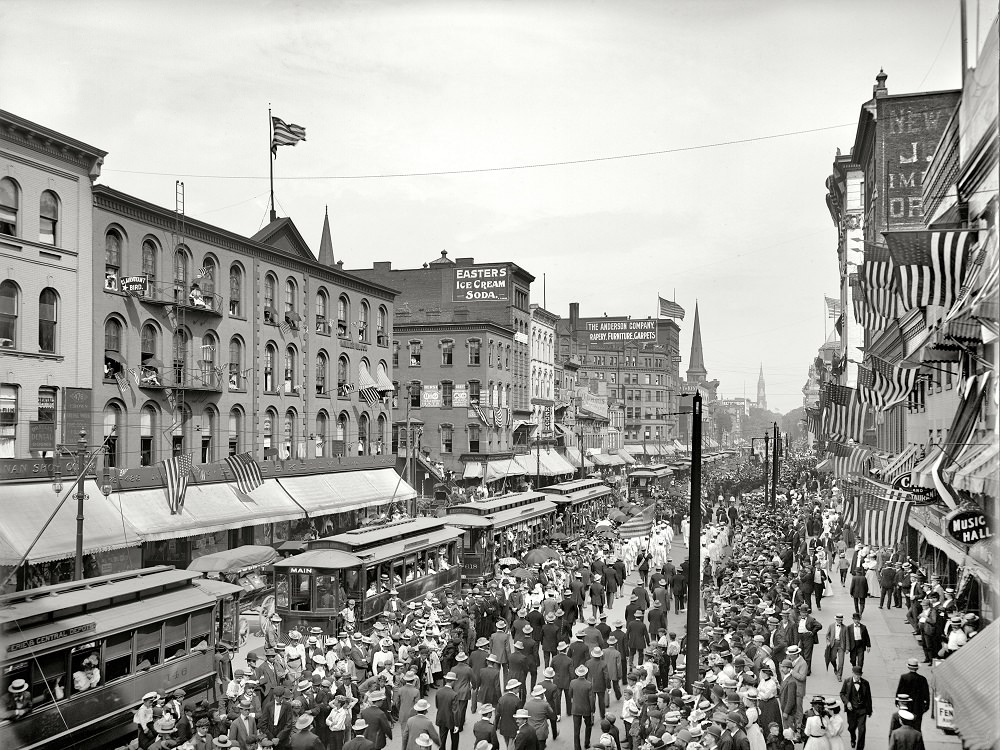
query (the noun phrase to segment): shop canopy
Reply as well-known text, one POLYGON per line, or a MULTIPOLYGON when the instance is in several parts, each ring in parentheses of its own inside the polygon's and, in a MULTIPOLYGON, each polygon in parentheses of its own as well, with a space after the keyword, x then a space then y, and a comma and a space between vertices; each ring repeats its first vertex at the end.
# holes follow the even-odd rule
POLYGON ((463 474, 463 479, 483 479, 484 473, 484 462, 486 465, 486 471, 485 482, 496 481, 511 476, 523 476, 528 473, 513 457, 504 459, 483 461, 477 460, 467 462, 463 474))
POLYGON ((523 469, 525 474, 531 476, 539 475, 548 477, 572 474, 575 470, 557 452, 541 450, 542 451, 532 451, 526 454, 519 454, 515 456, 515 462, 523 469))
MULTIPOLYGON (((565 456, 569 463, 578 468, 581 466, 581 456, 580 451, 576 448, 568 447, 564 449, 566 454, 565 456)), ((593 462, 586 458, 583 458, 584 466, 586 468, 593 468, 593 462)))
POLYGON ((188 566, 188 570, 210 573, 235 573, 244 568, 267 565, 272 563, 280 557, 277 552, 272 546, 258 545, 246 545, 205 555, 197 558, 188 566))
POLYGON ((998 466, 998 456, 1000 456, 1000 446, 995 443, 987 446, 970 461, 955 473, 953 486, 957 489, 966 491, 975 494, 986 494, 996 499, 998 492, 998 474, 1000 470, 998 466))
POLYGON ((997 708, 1000 696, 1000 623, 994 622, 970 640, 962 647, 934 669, 935 694, 948 697, 953 706, 956 727, 961 737, 963 747, 969 750, 990 750, 995 747, 1000 730, 997 708))
POLYGON ((590 460, 597 466, 612 466, 621 465, 625 462, 616 454, 612 453, 596 453, 589 456, 590 460))
POLYGON ((618 449, 617 454, 627 466, 635 463, 635 460, 631 454, 625 449, 618 449))
MULTIPOLYGON (((17 565, 56 507, 61 496, 56 495, 50 482, 23 484, 9 484, 3 488, 3 521, 0 525, 0 565, 17 565)), ((84 503, 83 550, 86 554, 139 546, 141 541, 138 531, 103 494, 95 481, 89 479, 84 482, 84 491, 89 497, 84 503)), ((65 501, 28 556, 28 563, 38 563, 74 557, 76 548, 76 522, 78 503, 72 495, 65 501)), ((67 483, 62 493, 75 489, 67 483)))
POLYGON ((912 470, 912 486, 921 487, 928 489, 935 489, 935 485, 932 472, 936 464, 941 457, 942 451, 941 446, 935 444, 930 447, 925 456, 912 470))
POLYGON ((179 513, 171 514, 164 488, 152 488, 112 493, 109 499, 118 512, 135 527, 142 541, 156 541, 301 518, 305 517, 305 511, 272 479, 268 479, 248 496, 229 483, 188 484, 183 507, 179 513))
POLYGON ((381 468, 284 477, 276 480, 280 485, 310 517, 315 517, 411 500, 417 496, 416 491, 391 468, 381 468))

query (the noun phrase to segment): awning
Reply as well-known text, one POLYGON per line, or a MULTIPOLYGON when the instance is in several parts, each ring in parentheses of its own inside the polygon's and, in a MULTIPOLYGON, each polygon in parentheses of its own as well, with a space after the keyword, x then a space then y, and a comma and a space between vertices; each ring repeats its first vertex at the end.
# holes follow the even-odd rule
POLYGON ((286 320, 297 323, 301 321, 302 319, 300 314, 294 311, 286 311, 285 316, 286 320))
POLYGON ((119 512, 135 527, 142 541, 157 541, 305 517, 305 512, 270 478, 249 497, 230 483, 188 484, 181 513, 171 514, 163 487, 115 492, 109 497, 117 519, 119 512))
POLYGON ((388 378, 385 372, 381 369, 378 369, 376 378, 377 388, 380 392, 394 392, 395 388, 392 382, 388 378))
POLYGON ((935 692, 950 699, 954 712, 956 729, 961 736, 963 746, 969 750, 989 750, 995 747, 996 739, 1000 733, 1000 718, 996 710, 1000 697, 1000 622, 994 622, 978 634, 934 669, 935 692))
MULTIPOLYGON (((581 465, 581 457, 580 452, 577 448, 571 447, 565 447, 565 457, 571 465, 579 469, 581 465)), ((590 468, 593 466, 593 462, 586 458, 582 458, 584 468, 590 468)))
POLYGON ((411 500, 417 496, 416 491, 391 468, 336 472, 280 478, 277 483, 312 517, 355 510, 411 500))
POLYGON ((645 447, 642 445, 633 444, 631 445, 626 445, 623 450, 627 453, 631 455, 646 455, 645 447))
POLYGON ((554 425, 556 430, 562 437, 571 439, 575 441, 576 439, 576 435, 571 428, 561 423, 557 423, 554 425))
POLYGON ((378 383, 375 380, 371 375, 367 367, 361 366, 359 369, 359 375, 358 386, 359 390, 366 388, 373 388, 377 390, 379 389, 378 383))
POLYGON ((891 483, 897 477, 912 470, 913 465, 915 464, 918 458, 918 448, 914 445, 909 445, 899 454, 895 458, 890 460, 888 465, 882 471, 880 475, 884 481, 891 483))
POLYGON ((629 453, 626 449, 619 449, 616 454, 622 459, 625 464, 630 465, 635 463, 635 460, 629 453))
POLYGON ((517 454, 514 458, 518 465, 523 469, 525 474, 529 476, 556 476, 558 473, 550 466, 546 460, 546 455, 544 451, 540 452, 532 451, 526 454, 517 454))
POLYGON ((954 486, 954 482, 956 474, 968 466, 978 458, 981 453, 992 447, 990 443, 985 442, 985 438, 968 443, 958 452, 950 466, 943 469, 941 473, 945 480, 954 486))
MULTIPOLYGON (((9 484, 3 488, 3 521, 0 525, 0 565, 16 565, 20 560, 55 508, 59 499, 53 490, 51 482, 26 484, 9 484)), ((85 554, 138 546, 142 543, 137 530, 105 497, 94 480, 85 480, 84 491, 90 498, 84 501, 83 550, 85 554)), ((28 556, 28 563, 37 563, 74 557, 76 548, 76 520, 78 503, 74 496, 67 499, 28 556)), ((71 484, 65 483, 64 492, 71 489, 71 484)))
POLYGON ((593 454, 589 456, 589 458, 595 466, 607 466, 614 465, 609 456, 602 454, 593 454))
POLYGON ((188 566, 188 570, 210 573, 237 572, 244 568, 267 565, 273 563, 278 557, 278 553, 273 547, 264 545, 246 545, 209 554, 197 558, 188 566))
POLYGON ((561 454, 554 450, 546 454, 543 451, 543 465, 548 465, 552 470, 555 476, 574 474, 576 470, 561 454))
POLYGON ((955 473, 953 485, 956 489, 963 490, 975 494, 985 494, 996 499, 998 493, 998 474, 1000 470, 998 463, 998 455, 1000 455, 1000 447, 995 443, 987 446, 967 464, 955 473))
MULTIPOLYGON (((513 458, 508 459, 490 460, 486 461, 486 482, 492 482, 510 476, 523 476, 527 474, 524 468, 513 458)), ((466 463, 463 475, 463 479, 483 479, 483 461, 477 460, 466 463)))
POLYGON ((931 473, 937 461, 941 456, 942 449, 940 445, 934 444, 927 451, 926 455, 919 463, 915 465, 911 472, 911 480, 913 486, 922 487, 929 489, 935 489, 935 485, 931 473))

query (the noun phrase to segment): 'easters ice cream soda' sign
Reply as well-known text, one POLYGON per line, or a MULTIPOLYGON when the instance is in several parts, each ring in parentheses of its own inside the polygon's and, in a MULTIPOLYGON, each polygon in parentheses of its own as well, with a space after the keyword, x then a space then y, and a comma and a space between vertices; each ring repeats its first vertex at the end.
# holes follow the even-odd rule
POLYGON ((962 544, 969 545, 991 537, 993 533, 985 514, 977 510, 960 510, 949 515, 946 521, 946 527, 952 538, 962 544))
POLYGON ((509 301, 509 275, 507 266, 487 265, 477 265, 455 268, 455 283, 453 291, 453 302, 476 301, 509 301))

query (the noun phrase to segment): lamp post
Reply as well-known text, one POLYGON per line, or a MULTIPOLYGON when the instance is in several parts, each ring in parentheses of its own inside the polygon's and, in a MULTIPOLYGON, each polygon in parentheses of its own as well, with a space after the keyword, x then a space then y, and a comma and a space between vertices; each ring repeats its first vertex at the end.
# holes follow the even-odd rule
POLYGON ((702 398, 700 393, 695 393, 693 399, 692 412, 692 450, 691 473, 690 520, 688 547, 688 592, 686 624, 687 639, 685 680, 689 691, 699 678, 700 644, 698 627, 700 616, 700 598, 701 560, 700 540, 702 520, 701 515, 701 460, 702 398))
POLYGON ((781 449, 778 424, 774 421, 773 426, 773 441, 774 445, 773 449, 772 466, 771 491, 770 506, 772 510, 776 507, 776 491, 779 474, 779 455, 781 449))

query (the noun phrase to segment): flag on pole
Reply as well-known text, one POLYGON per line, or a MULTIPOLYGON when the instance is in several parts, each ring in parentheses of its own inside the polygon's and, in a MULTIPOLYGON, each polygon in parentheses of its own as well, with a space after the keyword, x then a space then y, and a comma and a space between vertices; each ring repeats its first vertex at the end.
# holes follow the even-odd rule
POLYGON ((867 406, 860 400, 855 389, 837 384, 828 384, 827 389, 830 399, 829 413, 827 423, 827 434, 836 439, 844 441, 851 439, 858 443, 862 442, 868 410, 867 406))
POLYGON ((128 381, 123 372, 120 371, 115 373, 114 377, 118 388, 120 393, 124 398, 125 394, 125 391, 130 388, 128 381))
POLYGON ((184 501, 189 478, 191 473, 193 462, 191 453, 185 453, 161 462, 165 475, 165 486, 169 508, 172 515, 180 513, 183 509, 184 501))
POLYGON ((839 299, 832 298, 825 296, 825 300, 827 308, 828 317, 835 320, 840 316, 842 307, 839 299))
POLYGON ((645 508, 639 513, 626 520, 618 530, 622 538, 629 539, 644 537, 649 535, 653 527, 655 514, 655 505, 650 505, 645 508))
POLYGON ((917 377, 919 373, 919 367, 902 367, 897 364, 892 364, 878 357, 871 356, 870 360, 872 365, 873 387, 881 396, 882 404, 881 409, 886 409, 907 399, 916 384, 917 377))
POLYGON ((685 315, 685 311, 680 305, 673 301, 666 300, 658 296, 659 316, 683 320, 685 315))
POLYGON ((836 331, 839 336, 843 336, 843 330, 846 318, 842 312, 837 316, 836 321, 834 326, 836 331))
POLYGON ((894 546, 902 539, 907 527, 908 517, 913 502, 903 500, 891 500, 885 497, 880 497, 873 492, 864 494, 864 505, 861 537, 868 544, 882 547, 889 546, 894 546))
POLYGON ((904 309, 934 305, 950 308, 958 297, 969 260, 971 248, 977 239, 977 232, 968 230, 954 231, 919 231, 884 232, 894 268, 896 284, 901 296, 904 309))
POLYGON ((304 127, 294 124, 287 124, 278 117, 272 116, 272 137, 271 150, 273 155, 276 156, 277 146, 294 146, 300 141, 306 141, 306 132, 304 127))
POLYGON ((225 461, 228 467, 233 474, 238 487, 242 492, 248 495, 255 489, 263 484, 263 480, 260 468, 249 452, 239 454, 227 457, 225 461))

